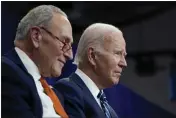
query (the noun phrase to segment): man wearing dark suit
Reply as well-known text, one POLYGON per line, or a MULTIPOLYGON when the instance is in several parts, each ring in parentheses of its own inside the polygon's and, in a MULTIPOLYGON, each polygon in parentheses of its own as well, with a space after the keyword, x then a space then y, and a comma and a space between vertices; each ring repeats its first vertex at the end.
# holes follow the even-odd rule
POLYGON ((68 78, 62 79, 57 82, 54 87, 61 92, 64 97, 64 106, 66 111, 70 118, 118 118, 118 116, 108 103, 102 89, 109 87, 113 85, 118 84, 121 74, 123 67, 128 66, 125 59, 126 53, 126 44, 121 31, 117 28, 111 25, 107 24, 99 23, 95 23, 90 26, 85 30, 80 39, 77 50, 74 63, 77 64, 78 68, 75 73, 74 73, 68 78))
POLYGON ((59 118, 67 115, 64 110, 61 104, 62 99, 59 100, 56 95, 61 96, 55 89, 53 93, 53 91, 47 84, 43 77, 56 77, 60 76, 62 68, 67 60, 72 58, 72 51, 70 46, 73 41, 72 36, 72 29, 70 24, 65 13, 57 7, 50 5, 41 5, 31 10, 20 22, 18 26, 14 43, 16 47, 10 51, 3 56, 1 64, 2 66, 1 80, 2 82, 2 108, 2 118, 33 118, 52 117, 59 118), (46 89, 51 90, 49 95, 46 89), (53 96, 56 97, 54 102, 53 100, 53 96))

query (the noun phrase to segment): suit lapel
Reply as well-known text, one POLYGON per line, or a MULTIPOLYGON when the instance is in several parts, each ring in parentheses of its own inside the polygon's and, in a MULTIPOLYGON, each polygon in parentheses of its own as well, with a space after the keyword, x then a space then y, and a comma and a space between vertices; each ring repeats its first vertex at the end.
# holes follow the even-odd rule
POLYGON ((105 118, 104 112, 102 110, 99 106, 99 105, 90 91, 82 80, 77 74, 73 73, 70 77, 71 81, 74 81, 83 91, 84 94, 85 92, 87 99, 88 97, 91 101, 91 103, 93 106, 93 107, 99 112, 97 113, 102 115, 101 118, 105 118))
MULTIPOLYGON (((83 91, 83 93, 86 93, 86 97, 89 97, 91 100, 91 102, 98 111, 100 115, 101 113, 102 115, 102 117, 100 118, 105 118, 104 112, 102 110, 99 106, 95 99, 85 84, 82 80, 77 74, 73 73, 70 77, 71 81, 74 81, 83 91)), ((112 118, 118 118, 117 114, 116 113, 109 104, 110 108, 110 112, 112 116, 112 118)))
POLYGON ((13 49, 11 50, 7 53, 4 55, 6 57, 12 61, 16 64, 24 71, 28 74, 27 70, 20 59, 16 51, 14 50, 16 49, 13 49))
POLYGON ((30 88, 32 92, 33 91, 32 93, 36 100, 33 101, 35 105, 35 108, 36 114, 42 113, 43 114, 42 108, 42 104, 40 100, 40 98, 38 94, 36 86, 32 76, 30 75, 20 59, 18 55, 15 50, 16 49, 12 49, 12 50, 5 54, 4 56, 17 65, 18 65, 19 70, 18 68, 19 73, 21 73, 21 76, 25 77, 21 79, 25 80, 22 82, 26 82, 24 84, 26 83, 27 84, 31 86, 30 88))

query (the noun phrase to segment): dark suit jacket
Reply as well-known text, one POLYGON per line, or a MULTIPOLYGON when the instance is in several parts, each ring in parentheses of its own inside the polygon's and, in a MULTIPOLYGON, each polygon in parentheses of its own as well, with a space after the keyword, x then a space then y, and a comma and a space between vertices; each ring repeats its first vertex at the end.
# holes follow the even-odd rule
MULTIPOLYGON (((57 82, 54 87, 60 92, 61 92, 64 97, 64 107, 66 111, 69 116, 69 118, 106 118, 103 111, 102 110, 99 106, 95 99, 89 90, 84 83, 77 74, 73 73, 69 78, 62 79, 57 82)), ((117 118, 115 111, 112 108, 111 110, 112 118, 117 118)))
POLYGON ((2 98, 2 108, 1 106, 2 114, 2 118, 42 118, 42 114, 43 114, 41 101, 37 91, 36 86, 34 82, 33 78, 27 71, 17 54, 15 50, 13 48, 13 50, 4 55, 2 58, 1 64, 2 68, 1 78, 2 90, 1 94, 2 98))

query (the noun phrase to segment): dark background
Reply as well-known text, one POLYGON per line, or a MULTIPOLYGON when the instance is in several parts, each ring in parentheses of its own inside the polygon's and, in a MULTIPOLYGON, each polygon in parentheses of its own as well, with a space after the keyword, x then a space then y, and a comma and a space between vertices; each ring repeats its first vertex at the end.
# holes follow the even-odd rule
MULTIPOLYGON (((143 22, 156 16, 172 10, 176 9, 176 5, 175 2, 104 2, 68 2, 63 1, 55 2, 44 2, 1 2, 1 38, 2 44, 1 50, 2 54, 3 54, 13 47, 13 43, 16 31, 17 26, 22 17, 32 8, 42 4, 51 4, 57 6, 63 10, 68 16, 73 28, 73 36, 74 38, 73 51, 75 55, 75 53, 80 36, 84 29, 91 24, 96 22, 100 22, 109 23, 114 25, 118 27, 123 31, 125 31, 125 28, 130 26, 136 23, 143 22)), ((105 90, 109 102, 114 109, 121 118, 176 118, 173 114, 148 101, 144 98, 131 90, 127 87, 122 84, 118 84, 118 85, 111 88, 105 90)), ((127 59, 136 59, 139 63, 137 72, 141 75, 147 74, 151 74, 157 69, 153 66, 148 67, 149 64, 154 65, 153 61, 151 57, 155 55, 169 55, 175 57, 176 48, 173 46, 168 46, 160 48, 153 50, 150 46, 148 42, 145 45, 146 48, 142 50, 132 50, 132 48, 128 48, 128 45, 132 47, 133 43, 127 38, 127 50, 128 54, 127 59), (150 67, 150 70, 145 69, 150 67), (147 71, 149 73, 144 73, 147 71)), ((56 80, 64 77, 68 77, 76 68, 72 63, 72 61, 68 61, 64 67, 61 77, 57 78, 47 79, 50 84, 54 84, 56 80)), ((171 100, 175 101, 176 97, 176 73, 176 66, 174 60, 171 67, 172 69, 170 76, 172 78, 171 87, 172 95, 171 100)), ((166 44, 158 42, 161 46, 166 44)), ((126 36, 124 32, 124 37, 128 37, 128 35, 126 36)), ((172 44, 176 43, 176 41, 170 43, 172 44)), ((168 21, 172 19, 168 19, 168 21)))

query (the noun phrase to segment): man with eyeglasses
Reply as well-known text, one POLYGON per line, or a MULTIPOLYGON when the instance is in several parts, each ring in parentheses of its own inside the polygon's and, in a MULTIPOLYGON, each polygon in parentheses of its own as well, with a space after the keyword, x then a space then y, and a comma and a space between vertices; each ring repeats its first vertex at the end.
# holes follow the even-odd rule
POLYGON ((59 118, 68 118, 67 114, 63 108, 62 103, 62 95, 58 92, 50 88, 44 78, 47 77, 56 77, 60 76, 63 67, 67 60, 72 59, 73 57, 71 44, 73 43, 72 32, 72 28, 70 23, 65 13, 60 9, 54 6, 50 5, 41 5, 29 11, 27 15, 23 17, 18 26, 14 43, 15 44, 15 48, 6 53, 2 58, 2 71, 1 75, 2 87, 2 118, 40 118, 45 117, 52 118, 50 117, 59 118))

